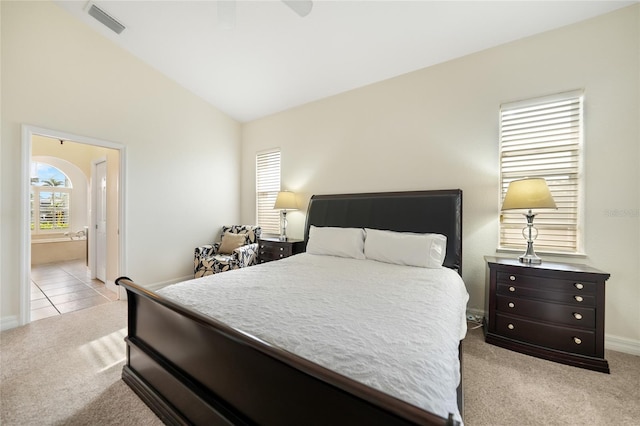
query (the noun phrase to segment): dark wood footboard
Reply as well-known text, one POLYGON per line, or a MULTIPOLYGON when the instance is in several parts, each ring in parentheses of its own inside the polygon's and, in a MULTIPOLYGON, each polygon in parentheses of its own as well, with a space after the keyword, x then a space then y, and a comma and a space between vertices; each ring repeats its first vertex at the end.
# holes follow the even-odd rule
POLYGON ((425 411, 386 394, 366 386, 179 305, 145 289, 124 276, 115 281, 127 290, 128 310, 127 362, 123 370, 123 379, 166 424, 181 424, 338 425, 457 425, 451 415, 446 419, 425 411))

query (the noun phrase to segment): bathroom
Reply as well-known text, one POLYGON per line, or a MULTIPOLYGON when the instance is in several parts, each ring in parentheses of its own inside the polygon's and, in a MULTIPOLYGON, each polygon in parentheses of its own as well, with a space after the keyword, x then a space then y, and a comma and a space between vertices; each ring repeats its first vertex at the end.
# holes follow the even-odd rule
POLYGON ((31 174, 31 265, 78 260, 88 260, 89 191, 90 169, 82 170, 90 162, 78 149, 78 144, 37 136, 32 140, 31 174))
POLYGON ((31 291, 30 318, 34 321, 117 300, 118 294, 111 289, 103 272, 106 268, 106 255, 96 255, 96 242, 100 240, 98 226, 101 222, 94 218, 92 222, 92 210, 97 217, 107 209, 103 202, 100 209, 91 195, 97 188, 98 194, 107 187, 105 179, 94 179, 96 169, 113 157, 115 150, 37 135, 33 135, 31 141, 30 179, 30 199, 31 231, 29 236, 31 265, 30 284, 31 291), (90 233, 90 223, 96 224, 95 230, 90 233))

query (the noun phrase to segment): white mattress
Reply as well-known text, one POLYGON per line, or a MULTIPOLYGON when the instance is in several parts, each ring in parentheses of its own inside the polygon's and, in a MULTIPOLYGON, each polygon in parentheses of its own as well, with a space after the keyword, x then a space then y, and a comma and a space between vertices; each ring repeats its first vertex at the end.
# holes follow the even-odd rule
POLYGON ((276 261, 175 284, 160 290, 159 294, 221 321, 237 329, 445 418, 451 413, 460 421, 456 390, 460 380, 458 345, 466 333, 465 313, 468 296, 464 283, 456 272, 447 268, 429 269, 388 264, 369 260, 359 260, 309 254, 305 253, 276 261))

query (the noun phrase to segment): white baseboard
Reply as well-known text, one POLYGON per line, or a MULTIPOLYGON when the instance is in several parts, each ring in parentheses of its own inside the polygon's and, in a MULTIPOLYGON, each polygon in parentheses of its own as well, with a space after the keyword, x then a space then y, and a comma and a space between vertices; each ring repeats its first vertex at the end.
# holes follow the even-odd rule
MULTIPOLYGON (((162 282, 154 283, 144 287, 150 290, 153 291, 161 290, 160 289, 169 285, 188 280, 193 279, 193 275, 186 276, 162 282)), ((20 324, 17 316, 8 316, 0 318, 0 331, 8 330, 19 326, 20 324)), ((126 291, 121 287, 117 285, 112 281, 108 281, 107 285, 112 288, 115 288, 119 296, 119 300, 127 300, 126 291)))
MULTIPOLYGON (((143 285, 142 286, 147 289, 154 292, 163 288, 169 285, 177 283, 184 281, 193 279, 193 275, 183 276, 185 277, 175 278, 170 280, 143 285)), ((119 300, 127 300, 126 294, 126 290, 122 287, 117 286, 119 291, 119 300)))
POLYGON ((190 276, 186 276, 166 281, 145 285, 145 289, 146 288, 152 291, 156 291, 169 285, 184 281, 193 279, 193 275, 188 275, 190 276))
POLYGON ((640 341, 613 335, 605 335, 605 349, 614 351, 621 352, 633 355, 640 356, 640 341))
POLYGON ((17 316, 8 316, 0 318, 0 331, 2 331, 14 328, 19 326, 20 325, 17 316))
POLYGON ((108 280, 105 283, 105 288, 116 293, 120 292, 119 291, 119 286, 114 282, 116 281, 108 280))
MULTIPOLYGON (((605 335, 605 347, 606 349, 638 356, 640 356, 640 341, 613 335, 605 335)), ((162 282, 155 283, 145 286, 148 290, 156 291, 169 285, 194 278, 191 275, 162 282)), ((14 328, 19 326, 18 317, 14 315, 0 318, 0 330, 2 331, 14 328)), ((469 308, 466 315, 472 315, 481 318, 484 316, 484 311, 479 309, 469 308)), ((126 300, 126 292, 121 292, 121 300, 126 300)))

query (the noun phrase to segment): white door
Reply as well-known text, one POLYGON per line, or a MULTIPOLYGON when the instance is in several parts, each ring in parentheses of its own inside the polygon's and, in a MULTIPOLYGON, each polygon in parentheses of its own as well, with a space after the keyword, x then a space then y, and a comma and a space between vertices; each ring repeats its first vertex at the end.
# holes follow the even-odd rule
POLYGON ((96 202, 95 207, 96 211, 95 256, 95 264, 96 278, 106 283, 106 270, 107 238, 106 234, 107 224, 107 201, 106 178, 107 164, 105 160, 96 164, 96 202))

